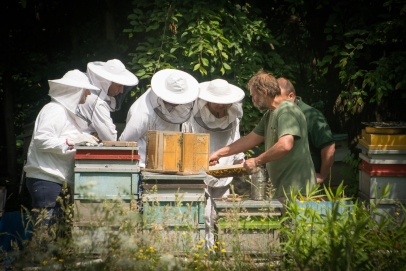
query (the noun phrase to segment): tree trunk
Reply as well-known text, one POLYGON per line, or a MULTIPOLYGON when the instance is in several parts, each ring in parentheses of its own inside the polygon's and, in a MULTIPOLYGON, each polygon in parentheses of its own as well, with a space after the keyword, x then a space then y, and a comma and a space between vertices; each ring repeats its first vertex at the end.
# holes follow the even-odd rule
POLYGON ((12 89, 12 80, 10 72, 6 71, 3 74, 3 107, 4 113, 5 129, 7 152, 7 170, 9 181, 15 184, 17 181, 17 174, 16 170, 17 166, 16 143, 16 139, 14 123, 14 110, 13 112, 14 97, 12 89))
POLYGON ((106 4, 105 21, 106 39, 110 41, 114 41, 115 39, 115 32, 114 17, 111 11, 110 11, 112 7, 110 0, 105 0, 106 4))

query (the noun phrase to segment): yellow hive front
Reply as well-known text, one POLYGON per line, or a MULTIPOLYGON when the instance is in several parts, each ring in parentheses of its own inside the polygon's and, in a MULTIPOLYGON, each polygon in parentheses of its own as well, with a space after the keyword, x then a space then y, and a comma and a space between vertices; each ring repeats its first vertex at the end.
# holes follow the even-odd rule
POLYGON ((183 133, 182 148, 182 160, 181 164, 180 171, 186 173, 195 173, 204 172, 208 171, 209 167, 208 159, 209 155, 210 145, 209 147, 210 138, 210 134, 203 134, 183 133))
POLYGON ((179 169, 179 162, 181 158, 181 153, 180 144, 182 133, 178 132, 164 131, 147 131, 147 140, 146 163, 146 169, 150 169, 159 171, 170 172, 177 172, 179 169))
POLYGON ((368 133, 364 130, 362 130, 362 138, 371 145, 406 145, 406 134, 396 134, 392 135, 376 134, 372 134, 368 133))
POLYGON ((198 134, 164 131, 154 131, 147 131, 146 170, 160 172, 184 174, 197 174, 200 172, 209 170, 208 161, 210 146, 210 134, 198 134))

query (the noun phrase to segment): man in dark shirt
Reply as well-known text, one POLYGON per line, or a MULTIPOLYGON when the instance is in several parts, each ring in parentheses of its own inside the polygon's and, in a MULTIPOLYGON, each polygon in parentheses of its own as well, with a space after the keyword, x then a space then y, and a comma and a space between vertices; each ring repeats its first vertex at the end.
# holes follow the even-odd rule
POLYGON ((281 95, 287 99, 294 101, 299 107, 301 109, 305 116, 308 128, 308 136, 310 152, 316 172, 317 179, 317 183, 323 183, 330 175, 331 168, 334 162, 335 142, 329 126, 325 118, 321 112, 303 102, 301 97, 296 96, 294 87, 288 79, 284 78, 279 78, 277 80, 281 90, 281 95))

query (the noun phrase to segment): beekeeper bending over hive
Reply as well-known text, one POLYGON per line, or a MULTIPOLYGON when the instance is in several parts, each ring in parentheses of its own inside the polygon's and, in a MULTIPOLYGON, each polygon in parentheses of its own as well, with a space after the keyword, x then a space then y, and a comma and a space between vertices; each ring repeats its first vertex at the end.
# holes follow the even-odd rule
POLYGON ((54 80, 49 81, 51 101, 43 107, 36 119, 31 142, 28 151, 27 162, 24 168, 26 175, 26 184, 32 199, 32 207, 38 209, 46 208, 46 217, 41 223, 42 226, 50 226, 55 223, 55 217, 60 217, 62 211, 60 204, 55 201, 61 192, 62 185, 65 181, 71 186, 73 186, 74 155, 76 151, 73 149, 75 144, 85 142, 93 144, 97 144, 96 138, 88 134, 82 132, 78 125, 82 120, 83 116, 78 116, 78 105, 83 104, 90 93, 89 89, 98 90, 95 86, 91 85, 86 75, 78 70, 73 70, 66 73, 62 79, 54 80))
POLYGON ((139 97, 130 108, 127 115, 126 126, 118 141, 138 141, 140 160, 140 167, 145 167, 146 149, 146 136, 148 130, 173 131, 180 131, 180 125, 189 119, 192 113, 193 103, 197 98, 199 93, 199 85, 196 79, 187 73, 176 69, 166 69, 158 72, 152 77, 151 84, 151 88, 139 97))
MULTIPOLYGON (((210 151, 211 153, 222 147, 230 144, 240 138, 239 124, 243 114, 242 106, 241 102, 245 95, 244 91, 236 86, 230 84, 226 81, 221 79, 216 79, 209 82, 204 82, 200 84, 200 90, 199 97, 193 109, 193 117, 183 125, 184 132, 201 133, 210 133, 210 151)), ((207 245, 210 247, 214 245, 214 237, 212 230, 216 214, 214 209, 213 198, 221 198, 230 194, 229 185, 234 177, 221 178, 219 179, 209 175, 206 177, 207 190, 209 197, 206 204, 205 214, 206 222, 206 235, 207 245)), ((222 166, 242 163, 244 160, 244 153, 221 158, 218 164, 222 166)))
POLYGON ((88 123, 84 130, 85 132, 96 135, 102 140, 115 141, 117 140, 117 131, 109 112, 119 111, 123 102, 125 97, 134 86, 138 84, 138 78, 132 73, 126 69, 123 63, 119 60, 115 59, 106 62, 97 61, 88 63, 87 68, 87 74, 92 84, 96 86, 102 90, 99 96, 93 92, 87 99, 86 103, 80 106, 81 113, 88 118, 92 119, 92 123, 88 123))

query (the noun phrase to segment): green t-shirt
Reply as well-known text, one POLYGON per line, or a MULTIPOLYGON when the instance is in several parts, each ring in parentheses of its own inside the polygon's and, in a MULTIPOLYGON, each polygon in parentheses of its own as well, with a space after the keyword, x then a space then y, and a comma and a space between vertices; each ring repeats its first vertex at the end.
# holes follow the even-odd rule
POLYGON ((299 100, 298 106, 302 111, 305 116, 307 123, 308 134, 309 142, 309 147, 311 155, 316 172, 320 173, 321 163, 321 149, 334 143, 334 138, 331 131, 329 126, 323 114, 318 110, 308 105, 302 101, 301 97, 297 97, 299 100))
POLYGON ((309 181, 311 188, 316 184, 316 176, 309 149, 307 133, 307 126, 305 117, 301 110, 293 102, 286 100, 281 103, 274 111, 267 111, 252 132, 264 137, 265 147, 266 150, 270 149, 278 140, 281 136, 288 135, 294 135, 294 147, 284 157, 266 164, 270 179, 274 189, 276 189, 274 197, 284 197, 284 189, 287 195, 291 194, 289 189, 293 188, 296 193, 300 189, 304 195, 306 186, 309 181))

